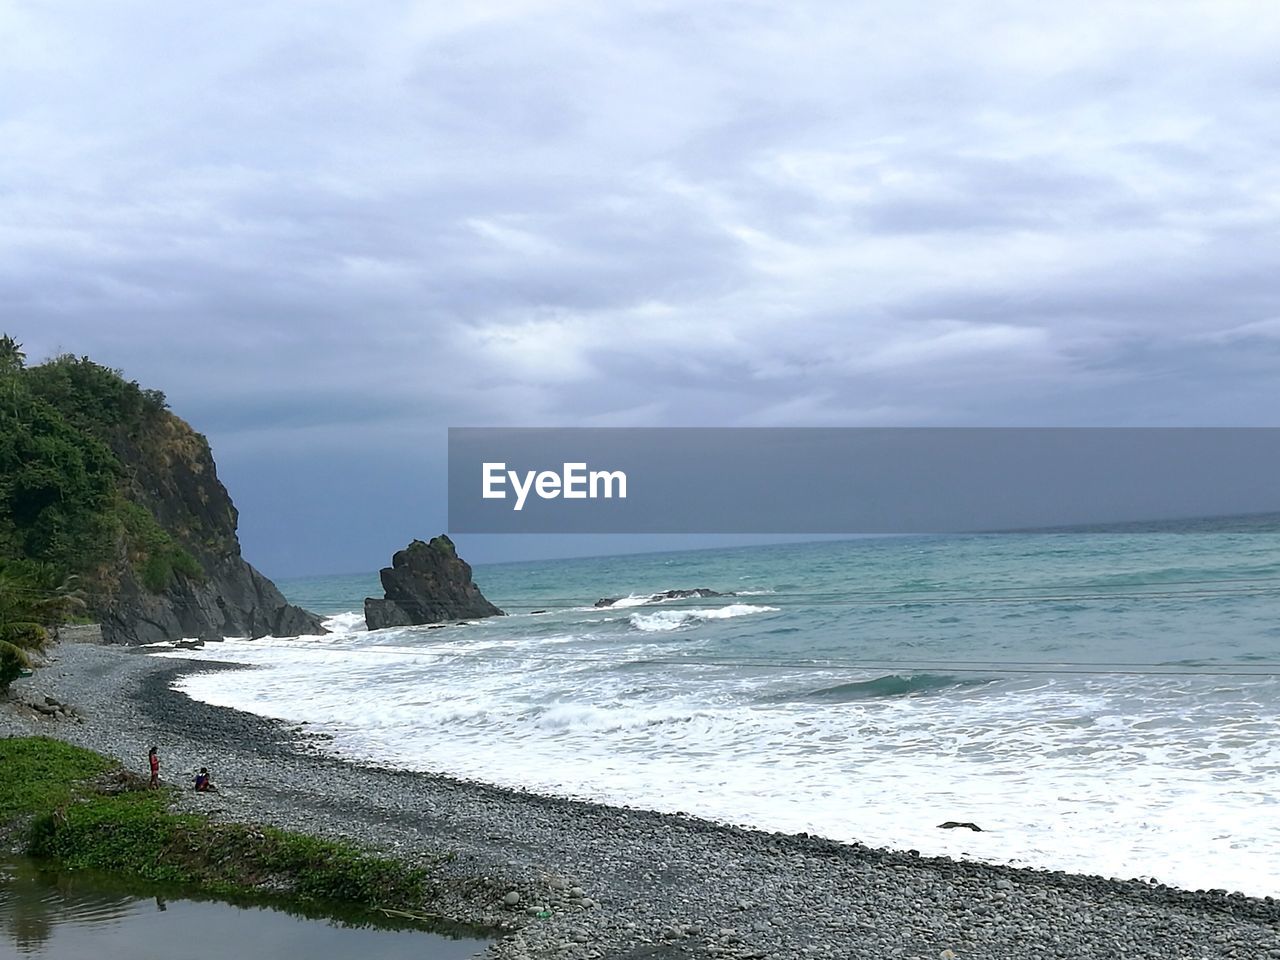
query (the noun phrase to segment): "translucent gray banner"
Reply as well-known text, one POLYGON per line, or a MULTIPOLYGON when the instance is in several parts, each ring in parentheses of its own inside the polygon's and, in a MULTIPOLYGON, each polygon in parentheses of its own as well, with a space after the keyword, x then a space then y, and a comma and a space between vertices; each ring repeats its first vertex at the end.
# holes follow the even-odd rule
POLYGON ((1018 531, 1087 526, 1100 531, 1163 530, 1197 532, 1226 529, 1277 531, 1280 511, 1280 428, 452 428, 449 432, 449 529, 456 533, 762 533, 865 534, 1018 531), (1232 518, 1188 523, 1191 518, 1232 518))

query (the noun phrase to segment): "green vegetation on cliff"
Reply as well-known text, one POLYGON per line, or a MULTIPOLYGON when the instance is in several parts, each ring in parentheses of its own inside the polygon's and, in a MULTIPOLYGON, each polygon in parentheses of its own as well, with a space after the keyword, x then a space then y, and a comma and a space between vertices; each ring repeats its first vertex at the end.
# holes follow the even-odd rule
MULTIPOLYGON (((22 628, 27 650, 38 647, 59 611, 22 605, 43 598, 73 576, 85 616, 100 623, 106 643, 140 644, 196 637, 296 635, 324 633, 320 618, 289 603, 274 585, 242 558, 237 532, 238 513, 221 481, 207 439, 168 409, 164 396, 86 358, 66 355, 29 367, 17 341, 0 335, 0 643, 4 643, 3 610, 13 608, 13 621, 36 625, 22 628)), ((0 676, 23 668, 21 649, 13 643, 0 649, 0 676)))
POLYGON ((106 443, 77 424, 44 396, 41 368, 25 369, 19 347, 8 337, 0 339, 0 560, 46 562, 68 574, 85 570, 106 558, 116 521, 117 491, 122 467, 106 443))
POLYGON ((110 564, 122 549, 150 591, 164 590, 176 576, 201 577, 201 564, 161 526, 149 509, 132 496, 133 453, 145 450, 173 419, 159 390, 146 390, 120 374, 83 357, 63 356, 29 368, 20 345, 11 337, 0 337, 0 562, 43 564, 61 578, 76 574, 96 583, 108 575, 110 564))

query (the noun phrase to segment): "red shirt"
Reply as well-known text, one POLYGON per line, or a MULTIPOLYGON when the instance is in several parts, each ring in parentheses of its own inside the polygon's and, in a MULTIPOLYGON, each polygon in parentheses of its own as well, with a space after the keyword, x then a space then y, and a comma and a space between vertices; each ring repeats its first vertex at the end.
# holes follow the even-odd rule
POLYGON ((158 755, 153 754, 149 756, 150 768, 152 773, 157 773, 159 769, 159 762, 158 755))

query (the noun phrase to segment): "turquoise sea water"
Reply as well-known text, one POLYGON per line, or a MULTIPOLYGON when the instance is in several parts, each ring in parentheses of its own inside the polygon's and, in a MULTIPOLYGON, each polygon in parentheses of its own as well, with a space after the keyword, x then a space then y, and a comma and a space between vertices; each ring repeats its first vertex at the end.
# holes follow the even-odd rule
POLYGON ((259 665, 258 671, 189 677, 182 688, 201 699, 319 725, 343 754, 558 793, 943 854, 1269 894, 1280 893, 1280 841, 1274 836, 1280 756, 1280 535, 1252 533, 1063 534, 876 539, 483 566, 474 571, 483 591, 510 616, 439 629, 362 630, 361 601, 378 591, 376 574, 281 583, 290 600, 331 616, 329 637, 230 642, 206 648, 203 656, 259 665), (700 586, 725 596, 653 603, 649 593, 700 586), (937 830, 944 820, 976 821, 984 833, 937 830))

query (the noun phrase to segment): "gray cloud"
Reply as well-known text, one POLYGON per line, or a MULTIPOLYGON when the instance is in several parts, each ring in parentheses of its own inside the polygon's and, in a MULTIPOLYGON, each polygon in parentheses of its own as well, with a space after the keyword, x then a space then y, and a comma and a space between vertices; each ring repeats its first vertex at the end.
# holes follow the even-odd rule
MULTIPOLYGON (((930 4, 483 1, 454 10, 409 3, 334 3, 297 10, 234 2, 164 10, 137 1, 106 6, 0 4, 0 310, 31 353, 86 352, 168 392, 176 409, 209 433, 239 499, 288 513, 321 568, 343 565, 315 517, 416 444, 439 453, 447 424, 1272 423, 1278 407, 1276 241, 1280 220, 1280 133, 1274 124, 1280 9, 1259 2, 1087 3, 1055 8, 991 1, 951 8, 930 4), (275 449, 297 493, 287 501, 261 494, 260 459, 275 449)), ((422 511, 424 525, 444 518, 403 491, 372 507, 349 503, 354 525, 372 511, 422 511)), ((292 568, 254 512, 244 509, 245 542, 292 568)))

